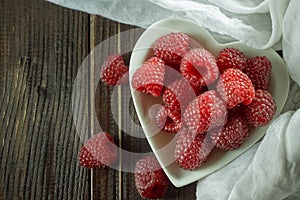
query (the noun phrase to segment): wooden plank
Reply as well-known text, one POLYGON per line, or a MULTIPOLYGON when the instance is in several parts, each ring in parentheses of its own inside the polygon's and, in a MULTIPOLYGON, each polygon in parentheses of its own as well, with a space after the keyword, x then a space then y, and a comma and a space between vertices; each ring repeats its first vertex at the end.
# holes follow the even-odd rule
MULTIPOLYGON (((77 70, 89 50, 89 15, 59 7, 40 0, 34 0, 29 2, 19 1, 5 1, 1 3, 0 14, 1 18, 0 43, 0 70, 1 89, 0 104, 0 125, 1 129, 0 142, 0 199, 83 199, 90 198, 89 187, 90 172, 78 167, 77 154, 81 144, 74 127, 71 105, 72 84, 76 76, 77 70)), ((73 116, 81 122, 82 116, 73 116)))
MULTIPOLYGON (((132 173, 122 171, 122 163, 116 166, 118 170, 109 168, 105 169, 87 170, 78 166, 77 156, 85 135, 80 137, 76 131, 87 133, 87 137, 99 131, 95 123, 99 122, 102 129, 111 133, 120 147, 130 152, 148 152, 150 148, 146 140, 132 137, 140 131, 133 123, 129 123, 128 129, 122 131, 128 121, 138 122, 131 100, 126 105, 126 99, 130 99, 130 91, 125 87, 117 87, 116 92, 116 104, 110 106, 113 89, 102 83, 96 83, 92 77, 98 74, 97 67, 104 58, 102 54, 92 54, 88 71, 84 72, 87 77, 76 79, 79 67, 93 49, 107 39, 121 32, 134 29, 130 34, 116 37, 112 42, 108 42, 101 47, 101 51, 116 52, 127 52, 125 56, 128 64, 130 52, 137 39, 143 30, 135 27, 117 23, 107 19, 60 7, 41 0, 35 0, 28 2, 15 0, 1 2, 0 13, 0 158, 0 199, 141 199, 135 188, 132 173), (72 92, 74 81, 85 89, 76 93, 77 100, 72 105, 72 92), (96 116, 91 115, 95 104, 96 116), (115 119, 112 113, 113 109, 117 111, 115 119), (76 112, 71 109, 75 104, 76 112), (97 84, 97 91, 92 89, 97 84)), ((179 189, 171 186, 166 199, 194 199, 195 184, 179 189)), ((133 157, 129 159, 133 167, 137 158, 133 157)))
MULTIPOLYGON (((129 86, 125 86, 112 88, 107 86, 99 81, 98 88, 95 95, 97 119, 103 129, 110 132, 118 142, 117 143, 120 149, 130 152, 150 152, 151 150, 146 140, 133 136, 139 134, 143 134, 137 126, 133 122, 138 123, 138 121, 131 98, 129 86), (114 109, 118 111, 113 120, 111 116, 114 109), (116 101, 113 97, 112 92, 116 92, 116 101), (111 106, 109 102, 118 102, 111 106)), ((94 73, 99 73, 96 68, 100 66, 102 61, 111 53, 121 53, 125 58, 125 62, 129 65, 130 54, 138 38, 144 30, 136 27, 118 23, 96 16, 93 17, 94 24, 92 25, 94 38, 91 42, 91 46, 97 49, 102 46, 96 54, 94 58, 94 73), (107 38, 110 41, 106 43, 107 38)), ((135 187, 134 182, 133 173, 108 168, 94 171, 93 192, 94 199, 141 199, 135 187)), ((171 185, 168 193, 165 199, 195 199, 195 184, 181 188, 177 188, 171 185)), ((120 170, 124 167, 131 167, 132 172, 138 157, 133 156, 119 159, 126 159, 128 166, 121 162, 120 170)))
MULTIPOLYGON (((106 42, 102 45, 101 42, 106 40, 110 37, 114 35, 118 32, 118 24, 107 19, 102 18, 94 16, 92 16, 92 20, 93 24, 91 26, 91 33, 93 40, 90 41, 92 50, 96 50, 93 53, 93 64, 94 64, 91 68, 91 76, 94 81, 92 86, 91 84, 91 92, 94 93, 95 109, 96 115, 93 124, 94 133, 101 131, 109 132, 113 137, 118 146, 119 144, 119 140, 118 136, 119 132, 117 124, 111 112, 110 99, 113 88, 110 87, 99 81, 100 70, 100 66, 105 58, 106 57, 105 53, 112 51, 117 52, 118 45, 115 43, 106 42), (97 127, 101 127, 100 131, 97 127)), ((119 189, 119 175, 118 171, 110 168, 103 169, 95 169, 93 172, 93 179, 92 186, 93 194, 93 199, 118 199, 119 189)))

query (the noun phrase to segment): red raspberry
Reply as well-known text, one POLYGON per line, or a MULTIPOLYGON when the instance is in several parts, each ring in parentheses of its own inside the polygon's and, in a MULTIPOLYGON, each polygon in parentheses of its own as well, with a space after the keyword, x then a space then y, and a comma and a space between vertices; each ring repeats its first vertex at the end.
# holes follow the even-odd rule
POLYGON ((154 96, 159 96, 161 93, 163 89, 164 80, 165 68, 164 62, 160 59, 156 57, 153 57, 148 60, 139 68, 136 71, 133 75, 132 80, 132 87, 138 91, 153 95, 154 96))
POLYGON ((255 90, 249 77, 240 70, 238 69, 231 68, 226 70, 225 70, 223 74, 221 76, 220 80, 217 85, 217 89, 218 91, 226 102, 228 108, 230 109, 241 103, 245 105, 249 105, 252 101, 254 97, 255 93, 255 90))
POLYGON ((227 117, 227 111, 225 103, 220 99, 216 91, 206 91, 194 99, 187 107, 183 115, 184 121, 189 128, 190 129, 195 131, 200 134, 202 134, 215 127, 220 126, 226 123, 227 117))
POLYGON ((248 67, 244 69, 244 73, 248 75, 248 76, 251 80, 256 90, 258 89, 267 90, 269 89, 271 77, 271 73, 272 65, 268 58, 264 56, 256 56, 256 57, 248 59, 248 67))
POLYGON ((256 89, 255 97, 250 105, 246 106, 243 106, 243 112, 249 124, 255 127, 263 126, 269 123, 273 118, 275 114, 276 110, 276 103, 274 99, 271 94, 267 91, 258 89, 257 91, 256 89))
POLYGON ((180 167, 187 170, 192 170, 199 167, 203 165, 207 159, 213 147, 212 140, 204 134, 196 134, 190 130, 186 129, 183 129, 179 132, 178 132, 175 149, 175 154, 176 162, 178 165, 180 167))
POLYGON ((175 81, 165 88, 164 92, 163 93, 163 103, 164 101, 166 107, 170 110, 176 110, 176 111, 181 113, 181 111, 183 112, 187 105, 196 97, 199 92, 200 88, 195 87, 195 91, 194 89, 186 79, 182 78, 176 81, 175 81))
POLYGON ((121 85, 127 83, 128 83, 128 72, 129 68, 124 64, 124 60, 122 56, 118 54, 112 54, 106 59, 102 65, 100 73, 101 80, 111 86, 117 85, 121 85))
POLYGON ((189 36, 181 32, 177 33, 172 32, 157 39, 154 44, 153 47, 153 52, 155 56, 162 59, 167 64, 169 64, 173 66, 177 64, 179 66, 180 63, 183 56, 187 53, 189 44, 189 36))
POLYGON ((188 80, 189 80, 192 85, 197 86, 206 86, 211 84, 218 78, 219 72, 216 62, 215 57, 208 51, 202 48, 197 48, 189 51, 183 58, 180 66, 180 70, 183 76, 188 80))
POLYGON ((247 125, 242 119, 242 118, 235 115, 233 116, 230 116, 228 122, 220 129, 212 132, 211 137, 216 147, 217 148, 223 151, 226 151, 235 149, 241 146, 246 139, 247 139, 249 135, 249 131, 247 125))
POLYGON ((177 133, 181 127, 181 117, 180 112, 177 112, 173 110, 170 110, 164 107, 161 107, 158 112, 156 116, 157 123, 158 127, 170 133, 177 133))
POLYGON ((220 51, 217 57, 217 65, 220 71, 220 73, 223 73, 226 69, 233 68, 239 69, 242 70, 246 68, 247 66, 247 59, 241 51, 235 48, 225 48, 220 51))
POLYGON ((113 138, 106 132, 102 132, 93 136, 88 140, 85 142, 84 146, 80 149, 79 154, 79 164, 84 167, 87 168, 104 167, 105 165, 109 165, 115 162, 117 158, 117 149, 114 142, 113 138))
POLYGON ((135 172, 134 175, 135 185, 141 197, 146 198, 163 198, 166 194, 168 189, 169 183, 169 181, 165 174, 160 165, 154 156, 147 156, 137 161, 135 168, 135 172))

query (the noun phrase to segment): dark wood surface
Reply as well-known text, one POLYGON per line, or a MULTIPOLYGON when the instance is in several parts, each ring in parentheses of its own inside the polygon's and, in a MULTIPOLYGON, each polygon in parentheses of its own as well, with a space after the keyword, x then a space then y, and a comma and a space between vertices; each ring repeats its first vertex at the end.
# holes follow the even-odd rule
MULTIPOLYGON (((134 185, 133 174, 110 168, 90 170, 80 167, 78 163, 78 151, 82 145, 82 141, 75 124, 86 131, 87 135, 93 134, 98 130, 95 122, 100 124, 102 129, 111 133, 119 147, 131 152, 142 152, 151 150, 146 140, 135 138, 121 130, 118 122, 125 123, 129 116, 123 113, 124 99, 128 99, 130 95, 128 88, 117 88, 118 109, 117 120, 112 116, 112 107, 109 105, 113 89, 99 82, 99 84, 92 78, 78 81, 87 89, 78 92, 78 103, 80 112, 72 112, 72 92, 78 71, 88 55, 89 68, 86 73, 87 77, 93 77, 98 73, 97 63, 101 59, 91 53, 97 46, 107 39, 119 33, 130 30, 130 34, 120 35, 106 46, 112 52, 130 52, 135 42, 143 30, 136 27, 118 23, 98 16, 63 8, 42 0, 23 1, 13 0, 1 0, 0 5, 0 169, 0 199, 126 199, 140 199, 134 185), (95 108, 96 115, 92 114, 95 108), (93 89, 97 84, 97 90, 93 89)), ((195 199, 195 183, 182 188, 170 187, 166 199, 195 199)), ((131 101, 129 108, 131 120, 138 121, 131 101)), ((137 130, 135 126, 129 126, 128 130, 134 134, 137 130)))

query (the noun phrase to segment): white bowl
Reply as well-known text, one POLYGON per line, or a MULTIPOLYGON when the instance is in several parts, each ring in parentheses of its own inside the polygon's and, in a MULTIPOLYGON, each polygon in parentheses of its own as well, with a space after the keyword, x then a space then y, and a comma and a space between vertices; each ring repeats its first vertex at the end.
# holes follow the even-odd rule
MULTIPOLYGON (((161 103, 161 98, 156 98, 149 95, 142 94, 136 91, 130 86, 133 100, 138 117, 148 141, 153 151, 171 182, 177 187, 181 187, 196 181, 206 176, 227 164, 236 158, 248 149, 260 139, 266 132, 268 125, 258 128, 252 130, 250 135, 246 142, 238 149, 226 152, 222 152, 214 149, 206 164, 195 170, 189 171, 182 169, 174 162, 174 152, 175 144, 174 135, 161 131, 157 128, 154 116, 157 109, 155 105, 161 103)), ((222 49, 226 47, 232 47, 242 50, 246 56, 250 56, 265 55, 271 62, 273 67, 270 91, 275 99, 277 106, 277 110, 273 120, 278 117, 283 107, 287 97, 289 89, 289 76, 284 63, 280 56, 272 49, 260 50, 251 48, 239 42, 220 44, 215 41, 205 29, 198 25, 186 20, 176 19, 167 19, 158 22, 149 27, 141 36, 137 42, 132 53, 130 63, 130 84, 133 73, 143 64, 146 59, 151 57, 151 47, 156 39, 171 32, 183 32, 200 43, 205 48, 215 55, 222 49)))

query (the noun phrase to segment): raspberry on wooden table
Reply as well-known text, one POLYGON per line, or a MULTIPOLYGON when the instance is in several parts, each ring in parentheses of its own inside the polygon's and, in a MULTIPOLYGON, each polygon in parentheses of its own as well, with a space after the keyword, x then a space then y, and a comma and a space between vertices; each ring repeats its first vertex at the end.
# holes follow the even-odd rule
POLYGON ((153 45, 153 50, 154 56, 155 56, 161 59, 167 64, 174 66, 177 65, 178 67, 180 63, 183 56, 187 53, 189 44, 189 36, 181 32, 178 33, 172 32, 157 39, 153 45))
POLYGON ((160 59, 156 57, 151 57, 153 58, 148 59, 141 67, 136 70, 132 77, 132 87, 138 91, 155 96, 160 96, 161 93, 163 89, 164 82, 165 66, 164 62, 160 59))
POLYGON ((180 70, 182 74, 192 85, 197 86, 206 86, 212 84, 217 79, 219 75, 219 71, 217 66, 215 57, 208 51, 203 48, 197 48, 190 50, 183 58, 180 66, 180 70))
POLYGON ((90 168, 103 167, 109 165, 113 163, 117 160, 117 148, 115 147, 115 143, 113 139, 110 134, 106 132, 102 132, 93 136, 88 140, 84 143, 83 147, 80 149, 79 154, 79 164, 84 167, 90 169, 90 168))
POLYGON ((257 57, 249 58, 248 61, 248 68, 247 66, 244 70, 244 73, 248 75, 248 76, 251 80, 256 90, 258 89, 267 90, 268 90, 270 86, 271 76, 272 65, 268 58, 264 56, 255 56, 257 57))
POLYGON ((263 126, 269 123, 273 118, 275 114, 276 110, 276 103, 274 99, 270 93, 266 90, 263 90, 259 89, 257 90, 256 91, 255 96, 251 104, 247 106, 243 106, 243 113, 245 116, 249 124, 255 127, 258 127, 263 126))
POLYGON ((118 54, 113 54, 106 58, 106 59, 102 65, 100 73, 100 77, 102 81, 111 86, 126 84, 128 83, 128 73, 129 67, 124 64, 124 60, 122 56, 118 54))
POLYGON ((135 185, 141 197, 146 198, 162 198, 166 195, 168 188, 169 184, 169 181, 157 160, 154 156, 147 156, 143 158, 142 158, 136 163, 134 175, 135 185))
POLYGON ((207 159, 213 147, 212 141, 211 141, 209 136, 207 136, 204 134, 197 134, 192 131, 194 130, 185 129, 183 129, 179 132, 178 132, 176 140, 175 153, 176 162, 178 165, 180 167, 187 170, 192 170, 197 168, 203 165, 207 159))
POLYGON ((227 110, 225 102, 219 97, 218 93, 214 90, 210 90, 203 93, 196 97, 187 107, 183 115, 183 119, 186 124, 190 129, 195 131, 200 134, 202 134, 215 127, 224 125, 227 120, 227 110))
POLYGON ((220 79, 217 85, 217 89, 220 94, 225 101, 226 101, 227 107, 228 108, 230 109, 241 103, 245 105, 249 105, 252 101, 254 97, 255 93, 255 90, 253 85, 249 77, 239 69, 230 68, 230 69, 225 70, 220 79))

